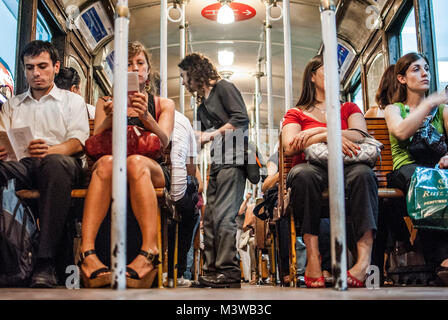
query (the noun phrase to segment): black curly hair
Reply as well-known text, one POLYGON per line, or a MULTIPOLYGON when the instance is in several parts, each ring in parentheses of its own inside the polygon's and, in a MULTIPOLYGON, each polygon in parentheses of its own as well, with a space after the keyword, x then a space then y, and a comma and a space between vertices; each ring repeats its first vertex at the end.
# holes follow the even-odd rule
POLYGON ((203 102, 205 93, 204 88, 211 86, 211 81, 217 81, 221 79, 221 77, 212 62, 204 55, 200 53, 191 53, 186 56, 178 65, 178 67, 187 72, 188 79, 188 84, 187 89, 194 95, 196 95, 196 99, 199 104, 203 102))

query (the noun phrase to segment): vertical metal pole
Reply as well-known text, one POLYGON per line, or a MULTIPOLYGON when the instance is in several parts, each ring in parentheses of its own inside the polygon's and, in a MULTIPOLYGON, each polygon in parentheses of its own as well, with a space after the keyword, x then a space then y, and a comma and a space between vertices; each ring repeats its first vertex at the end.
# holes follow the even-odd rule
POLYGON ((260 116, 261 94, 260 90, 261 84, 261 76, 264 75, 260 72, 259 72, 255 74, 255 132, 255 139, 256 145, 259 149, 260 137, 260 116))
MULTIPOLYGON (((270 19, 270 6, 269 1, 265 1, 266 13, 265 29, 266 51, 266 74, 267 96, 268 130, 268 138, 269 152, 270 156, 274 151, 273 150, 275 143, 277 137, 274 136, 274 119, 273 108, 272 85, 272 44, 271 31, 272 27, 270 19)), ((257 144, 259 141, 257 139, 257 144)))
POLYGON ((167 93, 167 27, 168 23, 167 14, 167 0, 161 0, 160 25, 161 23, 160 30, 160 76, 161 80, 160 95, 162 97, 167 98, 168 94, 167 93))
MULTIPOLYGON (((180 60, 181 62, 184 58, 186 53, 186 43, 185 39, 186 33, 186 26, 185 11, 186 5, 184 1, 181 5, 181 15, 182 13, 181 24, 179 25, 180 35, 180 44, 179 42, 180 50, 180 60)), ((179 82, 180 92, 179 97, 179 101, 180 111, 183 115, 185 112, 185 88, 183 84, 182 83, 182 79, 180 76, 179 82)))
POLYGON ((329 134, 327 138, 329 153, 328 167, 329 183, 329 193, 331 233, 332 272, 334 279, 334 288, 338 290, 347 290, 347 284, 346 235, 345 230, 345 207, 344 184, 341 138, 340 110, 339 91, 340 83, 339 78, 337 54, 337 36, 335 12, 336 8, 333 0, 321 0, 321 13, 322 33, 323 43, 325 48, 324 52, 325 86, 327 117, 327 126, 329 134))
POLYGON ((111 264, 113 280, 111 284, 112 288, 122 290, 126 289, 126 238, 127 172, 126 164, 127 146, 127 78, 128 44, 129 12, 127 0, 118 0, 116 8, 114 43, 114 50, 115 54, 114 65, 114 87, 113 91, 114 101, 113 126, 113 146, 112 203, 111 226, 111 264))
POLYGON ((16 47, 16 55, 15 72, 16 76, 15 81, 15 94, 17 95, 26 91, 28 87, 27 81, 25 75, 24 65, 20 59, 20 55, 25 46, 31 41, 35 40, 36 34, 37 14, 38 0, 20 0, 18 6, 17 40, 16 47))
POLYGON ((290 0, 283 0, 283 18, 284 40, 284 54, 285 76, 285 112, 292 107, 292 97, 293 93, 292 72, 291 43, 290 10, 290 0))
MULTIPOLYGON (((261 95, 261 78, 264 74, 261 71, 261 61, 259 61, 258 67, 258 71, 255 76, 255 129, 255 139, 258 150, 260 150, 260 117, 261 95)), ((261 198, 261 188, 262 182, 260 181, 257 188, 257 194, 253 193, 255 198, 261 198)), ((268 130, 270 137, 272 130, 268 130)), ((272 97, 272 90, 271 92, 271 99, 272 97)), ((269 112, 269 105, 268 107, 268 114, 269 112)), ((271 107, 271 114, 272 112, 272 105, 271 107)), ((270 152, 272 153, 271 147, 270 152)), ((268 129, 270 128, 268 124, 268 129)), ((268 100, 269 102, 269 97, 268 100)))

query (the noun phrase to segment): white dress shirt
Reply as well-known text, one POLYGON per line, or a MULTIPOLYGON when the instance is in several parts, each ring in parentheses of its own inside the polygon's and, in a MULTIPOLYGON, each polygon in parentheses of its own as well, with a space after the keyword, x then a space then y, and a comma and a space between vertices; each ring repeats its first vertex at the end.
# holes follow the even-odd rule
POLYGON ((92 104, 87 104, 87 108, 89 117, 89 119, 95 119, 95 113, 96 111, 95 106, 91 105, 92 104))
POLYGON ((170 193, 173 201, 177 201, 184 197, 187 187, 187 172, 186 167, 187 159, 191 157, 196 159, 196 141, 193 129, 188 118, 178 111, 175 111, 175 122, 172 137, 172 146, 170 155, 171 159, 171 186, 170 193))
POLYGON ((60 144, 74 138, 79 140, 83 146, 89 135, 89 126, 86 105, 82 97, 69 91, 60 89, 54 85, 50 92, 38 101, 32 97, 30 90, 14 97, 5 102, 0 113, 0 130, 5 131, 14 128, 19 128, 29 126, 33 135, 34 139, 44 139, 49 146, 60 144))

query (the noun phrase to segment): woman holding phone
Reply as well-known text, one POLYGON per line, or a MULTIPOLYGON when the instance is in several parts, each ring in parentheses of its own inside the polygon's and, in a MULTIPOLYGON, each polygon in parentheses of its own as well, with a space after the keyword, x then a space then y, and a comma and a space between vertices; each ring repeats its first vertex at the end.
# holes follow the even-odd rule
MULTIPOLYGON (((169 185, 170 174, 161 159, 153 159, 139 155, 130 155, 127 159, 127 175, 131 205, 142 234, 142 242, 140 252, 127 268, 127 286, 134 288, 150 288, 157 272, 158 257, 157 236, 157 200, 155 189, 169 185)), ((82 235, 80 267, 84 286, 89 287, 98 287, 110 285, 111 280, 111 272, 98 258, 95 251, 95 241, 99 228, 107 213, 111 202, 113 155, 107 155, 100 158, 94 165, 92 175, 85 202, 82 225, 82 235)), ((158 136, 164 149, 168 146, 174 125, 174 114, 175 106, 172 100, 158 97, 151 94, 150 77, 151 66, 150 55, 142 44, 138 42, 131 42, 128 47, 128 71, 138 73, 139 92, 130 93, 128 101, 127 117, 128 125, 136 125, 150 131, 158 136)), ((98 100, 96 109, 94 135, 112 127, 113 101, 109 96, 98 100)))

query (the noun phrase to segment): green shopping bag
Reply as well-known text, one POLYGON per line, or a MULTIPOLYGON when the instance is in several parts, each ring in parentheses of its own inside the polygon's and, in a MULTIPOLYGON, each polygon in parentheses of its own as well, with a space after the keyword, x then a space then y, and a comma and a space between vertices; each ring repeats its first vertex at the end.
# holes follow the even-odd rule
POLYGON ((409 215, 413 221, 415 228, 426 229, 448 230, 448 170, 443 169, 439 169, 437 164, 436 168, 417 167, 411 179, 410 186, 406 197, 407 209, 409 215))

